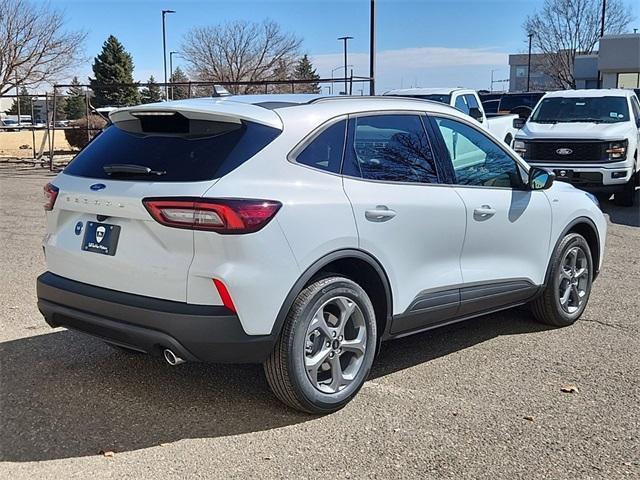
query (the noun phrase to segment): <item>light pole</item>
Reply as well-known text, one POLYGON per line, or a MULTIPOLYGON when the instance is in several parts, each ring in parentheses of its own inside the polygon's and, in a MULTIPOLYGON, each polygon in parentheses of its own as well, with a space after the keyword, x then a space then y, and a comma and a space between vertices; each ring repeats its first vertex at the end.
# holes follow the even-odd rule
POLYGON ((498 70, 496 69, 492 69, 491 72, 491 81, 490 90, 491 94, 493 92, 494 78, 494 72, 498 70))
POLYGON ((162 25, 163 47, 163 65, 164 75, 165 99, 169 98, 168 97, 167 75, 166 54, 166 35, 165 18, 166 14, 177 13, 173 10, 162 10, 162 25))
POLYGON ((606 0, 602 0, 602 7, 601 24, 601 28, 600 37, 603 37, 605 33, 605 27, 606 7, 606 0))
POLYGON ((529 40, 528 51, 528 59, 527 78, 526 91, 529 92, 530 90, 530 79, 531 59, 532 39, 534 35, 534 33, 529 33, 528 36, 529 40))
POLYGON ((370 95, 375 95, 375 67, 376 45, 376 21, 375 0, 370 0, 370 46, 369 59, 370 63, 369 67, 370 85, 370 95))
MULTIPOLYGON (((179 55, 179 51, 170 51, 169 54, 169 74, 170 72, 169 78, 169 82, 173 84, 174 81, 173 76, 173 61, 172 59, 174 54, 179 55)), ((174 94, 174 89, 172 84, 171 89, 171 100, 173 100, 174 94)))
POLYGON ((347 57, 347 44, 348 40, 352 39, 355 37, 347 36, 342 36, 344 37, 339 37, 338 40, 343 40, 344 44, 344 92, 346 96, 348 90, 347 69, 348 67, 347 62, 348 64, 347 57))
MULTIPOLYGON (((331 71, 331 79, 333 80, 334 76, 334 72, 341 69, 344 69, 344 66, 340 66, 333 68, 331 71)), ((331 84, 331 94, 333 94, 333 82, 331 84)), ((353 69, 353 65, 351 64, 350 64, 346 66, 348 67, 352 67, 353 69)))

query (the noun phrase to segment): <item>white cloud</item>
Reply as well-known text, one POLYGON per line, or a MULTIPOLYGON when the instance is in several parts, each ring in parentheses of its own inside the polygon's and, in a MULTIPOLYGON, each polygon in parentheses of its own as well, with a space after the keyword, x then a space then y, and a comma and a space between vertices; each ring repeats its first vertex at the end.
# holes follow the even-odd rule
MULTIPOLYGON (((508 54, 489 48, 418 47, 404 49, 379 51, 377 55, 377 63, 376 67, 378 90, 416 85, 425 86, 467 86, 471 88, 488 88, 491 69, 500 69, 496 76, 508 76, 508 54)), ((342 65, 344 61, 343 54, 339 53, 313 55, 312 60, 319 74, 324 78, 331 78, 331 70, 342 65)), ((368 76, 369 53, 355 53, 348 54, 348 62, 353 65, 354 76, 368 76)), ((334 72, 333 77, 342 77, 343 73, 341 68, 334 72)))

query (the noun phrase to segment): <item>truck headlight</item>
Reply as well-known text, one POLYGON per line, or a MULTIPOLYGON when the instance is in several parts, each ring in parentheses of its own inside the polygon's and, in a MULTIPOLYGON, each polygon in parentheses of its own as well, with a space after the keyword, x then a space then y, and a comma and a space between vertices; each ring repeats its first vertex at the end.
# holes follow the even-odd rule
POLYGON ((526 154, 527 150, 527 145, 525 141, 516 139, 513 144, 513 148, 518 154, 524 158, 526 154))
POLYGON ((623 160, 626 158, 626 154, 628 145, 628 140, 624 139, 626 140, 610 142, 607 145, 606 152, 609 156, 609 160, 623 160))

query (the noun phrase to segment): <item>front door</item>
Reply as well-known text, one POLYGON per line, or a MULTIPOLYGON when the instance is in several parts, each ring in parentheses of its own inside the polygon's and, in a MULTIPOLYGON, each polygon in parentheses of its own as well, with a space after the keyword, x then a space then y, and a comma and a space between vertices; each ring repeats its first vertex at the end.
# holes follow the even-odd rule
POLYGON ((466 206, 467 229, 461 259, 463 286, 461 293, 461 313, 465 312, 465 299, 468 308, 496 306, 502 302, 511 303, 534 292, 536 286, 543 283, 547 266, 551 228, 551 207, 545 192, 528 190, 523 179, 525 170, 509 153, 481 130, 466 122, 442 116, 432 118, 436 128, 440 133, 450 158, 456 192, 460 195, 466 206))

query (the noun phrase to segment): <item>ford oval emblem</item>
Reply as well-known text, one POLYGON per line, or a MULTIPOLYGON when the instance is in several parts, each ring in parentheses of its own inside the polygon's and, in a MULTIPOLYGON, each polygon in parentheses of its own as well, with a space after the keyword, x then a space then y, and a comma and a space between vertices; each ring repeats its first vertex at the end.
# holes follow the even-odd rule
POLYGON ((571 155, 573 152, 573 150, 569 148, 560 148, 556 150, 556 153, 559 155, 571 155))
POLYGON ((106 185, 101 183, 91 184, 90 189, 93 191, 98 191, 106 188, 106 185))

